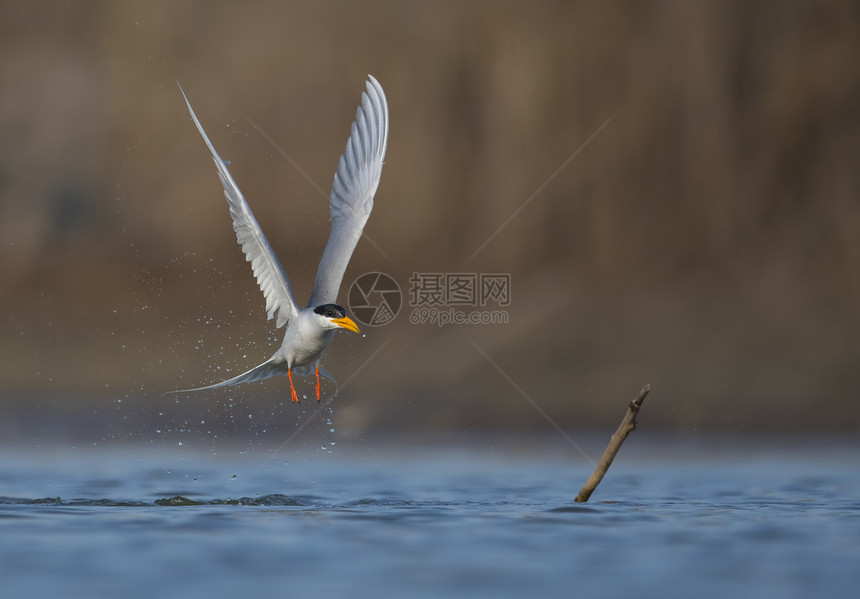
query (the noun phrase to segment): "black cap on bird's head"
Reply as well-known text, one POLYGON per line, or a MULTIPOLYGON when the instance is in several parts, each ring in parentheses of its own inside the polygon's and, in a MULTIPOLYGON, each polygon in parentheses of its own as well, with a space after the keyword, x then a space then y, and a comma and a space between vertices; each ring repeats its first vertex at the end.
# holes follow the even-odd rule
POLYGON ((359 328, 353 320, 346 316, 346 312, 344 308, 335 304, 324 304, 313 309, 315 313, 330 321, 339 327, 345 328, 354 332, 359 332, 359 328))

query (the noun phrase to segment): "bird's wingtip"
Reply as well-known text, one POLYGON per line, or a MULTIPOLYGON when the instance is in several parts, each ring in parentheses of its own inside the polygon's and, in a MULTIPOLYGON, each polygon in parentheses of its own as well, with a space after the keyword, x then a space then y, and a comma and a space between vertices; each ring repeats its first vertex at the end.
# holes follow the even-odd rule
POLYGON ((378 91, 382 90, 382 86, 375 77, 371 74, 367 74, 367 79, 366 86, 369 91, 373 89, 378 91))

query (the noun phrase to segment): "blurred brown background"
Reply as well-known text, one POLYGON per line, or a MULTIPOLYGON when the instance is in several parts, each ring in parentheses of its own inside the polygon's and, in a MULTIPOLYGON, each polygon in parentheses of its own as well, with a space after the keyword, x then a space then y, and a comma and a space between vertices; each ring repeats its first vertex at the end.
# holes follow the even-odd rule
POLYGON ((390 100, 391 127, 386 165, 367 232, 376 244, 360 242, 344 283, 367 271, 386 271, 407 291, 411 273, 511 273, 512 291, 508 325, 411 325, 408 304, 394 323, 356 335, 340 334, 323 361, 344 387, 330 415, 336 430, 355 437, 381 430, 553 430, 529 399, 564 429, 611 429, 644 382, 654 387, 641 421, 656 430, 860 431, 860 68, 860 4, 849 2, 556 2, 370 3, 104 2, 71 3, 7 1, 0 6, 0 389, 1 433, 22 436, 46 426, 144 438, 166 422, 173 431, 216 429, 245 434, 252 419, 267 431, 290 430, 316 406, 289 406, 286 378, 187 397, 161 397, 166 390, 213 382, 256 365, 271 355, 281 338, 265 320, 263 301, 234 238, 217 175, 175 84, 181 82, 210 136, 244 192, 304 304, 328 233, 326 200, 266 138, 266 134, 327 193, 367 72, 379 78, 390 100))

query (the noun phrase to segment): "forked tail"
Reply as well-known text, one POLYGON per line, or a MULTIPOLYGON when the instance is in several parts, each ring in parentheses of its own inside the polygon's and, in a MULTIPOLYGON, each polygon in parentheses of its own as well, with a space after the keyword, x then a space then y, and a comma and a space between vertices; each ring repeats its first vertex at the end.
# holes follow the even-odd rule
POLYGON ((198 391, 236 385, 244 383, 262 380, 278 375, 287 373, 287 369, 286 362, 280 361, 276 361, 274 355, 273 357, 256 367, 244 373, 230 379, 214 384, 197 388, 169 391, 164 395, 198 391))

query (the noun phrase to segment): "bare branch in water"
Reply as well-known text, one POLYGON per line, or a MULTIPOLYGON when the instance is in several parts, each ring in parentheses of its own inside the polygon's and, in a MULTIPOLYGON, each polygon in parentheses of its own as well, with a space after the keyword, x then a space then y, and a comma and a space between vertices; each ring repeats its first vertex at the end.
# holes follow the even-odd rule
POLYGON ((630 402, 627 412, 618 428, 612 437, 597 466, 575 499, 577 503, 587 502, 593 492, 599 484, 608 470, 621 446, 629 433, 636 429, 637 416, 643 401, 650 391, 650 385, 646 384, 641 390, 637 398, 630 402))

